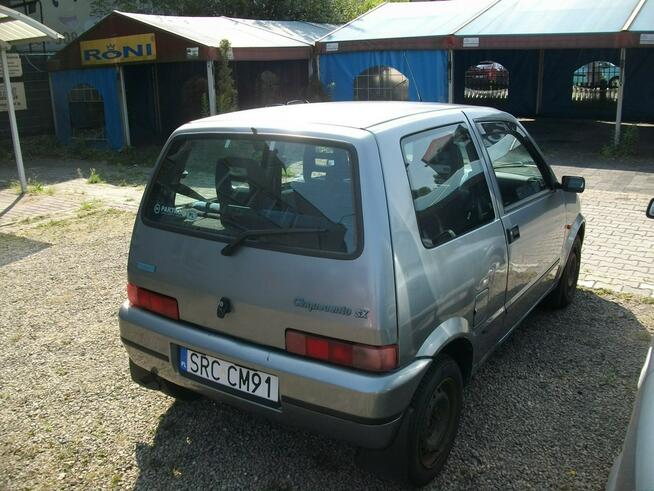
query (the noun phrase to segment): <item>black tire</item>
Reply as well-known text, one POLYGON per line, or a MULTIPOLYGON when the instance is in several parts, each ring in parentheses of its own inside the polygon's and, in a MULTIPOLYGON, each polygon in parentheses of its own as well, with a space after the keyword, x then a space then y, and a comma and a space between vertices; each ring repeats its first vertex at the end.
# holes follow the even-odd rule
POLYGON ((578 236, 574 242, 569 255, 567 262, 557 286, 547 297, 547 303, 550 307, 559 309, 568 306, 572 301, 576 292, 581 260, 581 241, 578 236))
POLYGON ((444 466, 451 450, 458 430, 463 400, 463 381, 460 369, 455 360, 446 354, 438 356, 418 388, 411 404, 413 410, 410 414, 407 439, 407 475, 409 482, 415 486, 423 486, 432 480, 444 466))

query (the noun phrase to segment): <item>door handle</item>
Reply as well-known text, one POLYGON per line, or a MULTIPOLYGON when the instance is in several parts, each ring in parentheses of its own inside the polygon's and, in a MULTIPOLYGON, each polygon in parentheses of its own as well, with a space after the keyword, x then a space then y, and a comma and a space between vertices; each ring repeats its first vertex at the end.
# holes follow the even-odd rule
POLYGON ((520 234, 519 227, 517 225, 510 229, 507 229, 507 234, 508 242, 509 244, 514 242, 515 241, 520 238, 520 234))

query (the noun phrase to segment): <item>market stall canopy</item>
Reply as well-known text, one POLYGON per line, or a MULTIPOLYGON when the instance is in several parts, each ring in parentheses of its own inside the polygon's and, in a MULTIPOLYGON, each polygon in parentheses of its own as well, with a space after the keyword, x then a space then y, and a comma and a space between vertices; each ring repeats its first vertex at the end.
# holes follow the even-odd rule
POLYGON ((654 35, 654 0, 550 0, 546 2, 539 0, 450 0, 434 2, 395 3, 383 4, 320 39, 318 43, 321 52, 356 51, 375 49, 437 49, 466 48, 480 49, 491 48, 520 49, 533 48, 607 48, 636 47, 646 44, 654 44, 649 34, 654 35))
POLYGON ((47 40, 58 40, 64 38, 60 34, 35 20, 23 14, 4 6, 0 6, 0 42, 7 46, 40 42, 47 40))
POLYGON ((546 2, 539 0, 501 0, 482 15, 473 19, 464 27, 456 32, 457 38, 480 37, 480 48, 604 48, 635 47, 639 45, 639 38, 628 32, 630 19, 640 17, 644 6, 654 1, 634 0, 550 0, 546 2))
POLYGON ((234 61, 258 61, 310 59, 315 41, 331 31, 335 26, 296 21, 274 21, 254 20, 223 17, 189 17, 142 14, 114 11, 57 53, 49 62, 49 70, 77 69, 90 65, 105 64, 101 59, 98 63, 87 63, 83 53, 90 43, 106 57, 106 64, 117 64, 142 61, 159 62, 202 61, 217 60, 220 56, 218 48, 222 39, 228 39, 232 49, 230 56, 234 61), (146 43, 146 36, 150 40, 152 56, 140 57, 134 55, 138 44, 146 43), (122 57, 108 50, 122 50, 130 50, 131 58, 122 57))
POLYGON ((328 46, 322 51, 344 51, 373 49, 432 48, 446 47, 453 42, 449 37, 473 18, 481 14, 498 1, 496 0, 449 0, 451 1, 385 3, 328 34, 319 40, 321 46, 328 46))
MULTIPOLYGON (((25 44, 44 41, 48 39, 58 40, 64 38, 60 34, 31 18, 25 15, 0 5, 0 59, 2 63, 2 74, 4 82, 4 94, 13 94, 6 52, 14 45, 25 44)), ((8 109, 10 126, 14 150, 21 189, 24 194, 27 190, 27 184, 24 169, 14 106, 13 97, 6 97, 8 109)))

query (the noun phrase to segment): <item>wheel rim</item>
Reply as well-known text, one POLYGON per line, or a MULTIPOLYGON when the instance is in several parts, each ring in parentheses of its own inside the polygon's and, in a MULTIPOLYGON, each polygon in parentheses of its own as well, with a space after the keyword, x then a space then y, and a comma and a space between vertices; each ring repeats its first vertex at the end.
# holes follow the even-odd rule
POLYGON ((455 397, 456 388, 454 380, 449 378, 442 381, 436 388, 432 394, 428 407, 425 413, 420 440, 420 461, 425 467, 430 468, 434 466, 447 448, 452 424, 455 418, 455 397))
POLYGON ((577 279, 580 267, 580 262, 577 255, 575 251, 571 257, 570 267, 569 267, 567 276, 566 281, 568 289, 571 290, 575 286, 577 279))

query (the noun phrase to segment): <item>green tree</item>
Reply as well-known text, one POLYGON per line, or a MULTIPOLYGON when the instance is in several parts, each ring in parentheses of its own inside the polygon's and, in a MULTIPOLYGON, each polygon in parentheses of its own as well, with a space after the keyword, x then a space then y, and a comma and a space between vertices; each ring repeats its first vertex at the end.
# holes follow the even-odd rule
POLYGON ((221 16, 278 20, 301 20, 314 22, 337 23, 343 23, 349 21, 383 2, 383 0, 205 0, 201 1, 193 0, 92 0, 91 5, 93 14, 97 16, 104 16, 114 9, 132 12, 172 15, 203 16, 221 16))
POLYGON ((231 68, 229 66, 229 54, 231 50, 231 45, 227 39, 223 39, 220 43, 219 48, 221 55, 217 78, 217 108, 219 113, 229 112, 238 110, 237 94, 231 68))

